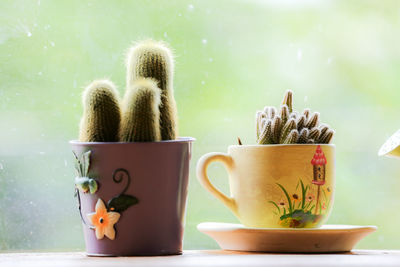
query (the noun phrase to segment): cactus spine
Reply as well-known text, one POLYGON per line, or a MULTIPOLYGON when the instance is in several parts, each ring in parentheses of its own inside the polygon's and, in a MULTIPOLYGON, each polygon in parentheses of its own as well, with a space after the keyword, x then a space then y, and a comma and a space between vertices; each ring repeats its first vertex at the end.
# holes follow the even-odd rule
POLYGON ((118 141, 118 133, 120 124, 121 114, 119 103, 119 95, 113 83, 107 80, 98 80, 91 83, 85 90, 83 94, 83 114, 80 125, 80 129, 79 140, 83 142, 113 142, 118 141))
POLYGON ((177 131, 176 104, 173 95, 173 73, 174 69, 172 53, 166 45, 162 43, 151 41, 146 41, 137 44, 130 49, 127 60, 127 74, 126 78, 127 86, 129 89, 137 79, 144 78, 151 78, 157 81, 158 86, 161 90, 160 121, 161 140, 172 140, 177 138, 177 131))
POLYGON ((120 141, 127 142, 134 142, 132 141, 140 142, 157 141, 161 140, 160 133, 159 120, 160 114, 159 110, 160 100, 160 90, 157 86, 157 83, 151 79, 140 79, 135 81, 131 87, 127 89, 122 106, 122 118, 120 130, 120 141))
POLYGON ((324 124, 319 125, 320 115, 318 112, 311 113, 310 109, 306 109, 300 114, 293 110, 293 94, 289 89, 285 95, 278 113, 275 107, 265 107, 262 111, 258 111, 256 115, 257 135, 257 143, 262 144, 293 144, 297 143, 302 144, 309 144, 320 143, 318 144, 330 143, 334 135, 334 131, 324 124))

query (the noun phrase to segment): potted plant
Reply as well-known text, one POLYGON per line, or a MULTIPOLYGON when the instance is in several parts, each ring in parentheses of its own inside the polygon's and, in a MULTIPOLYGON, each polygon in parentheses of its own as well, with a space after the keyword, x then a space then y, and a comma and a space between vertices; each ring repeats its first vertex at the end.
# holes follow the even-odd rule
POLYGON ((171 51, 165 44, 149 40, 136 44, 130 50, 127 57, 126 91, 122 102, 113 83, 107 80, 94 81, 83 92, 83 106, 84 110, 80 125, 79 141, 70 141, 76 160, 77 175, 75 182, 87 253, 91 255, 114 256, 181 254, 187 192, 189 168, 193 138, 177 137, 177 114, 175 100, 173 94, 173 60, 171 51))
POLYGON ((334 171, 335 164, 334 145, 330 145, 334 132, 327 124, 320 124, 320 116, 318 112, 311 113, 309 108, 300 113, 292 110, 292 91, 288 90, 285 95, 283 102, 279 109, 267 106, 256 114, 256 127, 257 145, 243 145, 239 139, 239 145, 229 147, 228 153, 210 153, 205 155, 199 160, 197 168, 197 175, 202 185, 229 208, 245 226, 253 227, 284 228, 298 228, 317 227, 323 224, 329 216, 333 202, 333 191, 335 183, 334 171), (220 161, 227 167, 229 174, 231 196, 227 196, 222 193, 211 184, 207 175, 207 166, 214 161, 220 161))

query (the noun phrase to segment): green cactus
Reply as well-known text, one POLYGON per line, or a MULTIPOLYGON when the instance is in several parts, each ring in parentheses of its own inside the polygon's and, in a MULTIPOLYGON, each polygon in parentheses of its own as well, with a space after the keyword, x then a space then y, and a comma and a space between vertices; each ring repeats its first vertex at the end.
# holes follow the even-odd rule
POLYGON ((317 128, 315 127, 311 129, 308 136, 309 139, 318 140, 318 138, 320 135, 320 130, 317 128))
POLYGON ((292 98, 293 92, 291 90, 287 90, 284 97, 282 104, 282 105, 286 105, 288 107, 289 113, 292 113, 293 111, 292 102, 292 98))
POLYGON ((319 114, 320 113, 316 112, 314 113, 313 113, 307 122, 305 126, 306 127, 310 129, 311 129, 317 126, 319 122, 319 114))
POLYGON ((174 68, 172 52, 164 43, 149 40, 137 44, 131 48, 127 58, 127 74, 126 78, 127 88, 130 88, 137 79, 144 78, 153 78, 158 82, 158 86, 161 90, 160 120, 160 124, 161 140, 174 140, 177 136, 177 113, 175 100, 173 94, 173 74, 174 68))
POLYGON ((119 136, 120 136, 120 141, 125 142, 142 142, 159 141, 161 140, 160 131, 160 121, 159 123, 160 115, 159 106, 161 101, 160 90, 157 86, 157 82, 148 78, 143 78, 134 82, 130 89, 128 87, 124 97, 122 107, 122 118, 119 136))
POLYGON ((306 118, 307 119, 308 119, 311 111, 309 110, 311 109, 306 108, 305 110, 304 108, 303 114, 306 118))
POLYGON ((324 124, 319 125, 320 115, 318 112, 311 113, 310 109, 306 109, 300 114, 293 110, 293 105, 292 100, 293 96, 292 91, 288 90, 285 95, 279 112, 279 114, 275 107, 265 107, 263 111, 256 112, 257 143, 262 144, 293 144, 297 143, 302 144, 319 144, 330 143, 334 135, 334 131, 324 124))
POLYGON ((283 143, 286 139, 289 134, 292 130, 297 129, 297 127, 295 119, 292 118, 288 120, 283 127, 281 132, 280 139, 279 138, 280 143, 283 143))
POLYGON ((264 144, 270 144, 273 142, 272 139, 272 120, 268 119, 262 130, 262 133, 259 138, 258 142, 264 144))
POLYGON ((289 109, 287 105, 282 105, 281 108, 280 112, 280 116, 282 120, 283 123, 286 123, 289 118, 289 109))
POLYGON ((300 134, 298 139, 298 143, 307 143, 309 134, 309 129, 307 128, 303 128, 302 130, 301 128, 300 134))
POLYGON ((284 144, 294 144, 298 142, 299 135, 299 131, 298 133, 297 129, 293 129, 286 138, 283 143, 284 144))
POLYGON ((298 117, 297 122, 297 127, 298 131, 300 131, 304 128, 306 121, 307 120, 305 115, 302 115, 298 117))
POLYGON ((79 140, 83 142, 114 142, 118 141, 118 133, 120 124, 121 114, 119 103, 119 95, 113 83, 107 80, 98 80, 91 83, 85 90, 83 94, 83 116, 80 123, 80 129, 79 140))
POLYGON ((272 135, 273 135, 272 139, 274 142, 274 144, 278 144, 279 143, 282 127, 282 121, 281 117, 277 116, 276 116, 273 121, 272 124, 272 135))

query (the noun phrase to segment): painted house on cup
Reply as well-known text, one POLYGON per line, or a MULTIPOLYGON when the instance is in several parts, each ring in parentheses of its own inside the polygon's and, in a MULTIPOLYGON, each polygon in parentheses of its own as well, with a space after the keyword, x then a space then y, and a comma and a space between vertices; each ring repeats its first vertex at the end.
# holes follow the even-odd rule
POLYGON ((326 158, 320 146, 318 144, 318 146, 312 160, 311 159, 311 163, 313 166, 313 174, 314 174, 312 183, 316 185, 320 186, 325 184, 325 166, 327 162, 326 158))

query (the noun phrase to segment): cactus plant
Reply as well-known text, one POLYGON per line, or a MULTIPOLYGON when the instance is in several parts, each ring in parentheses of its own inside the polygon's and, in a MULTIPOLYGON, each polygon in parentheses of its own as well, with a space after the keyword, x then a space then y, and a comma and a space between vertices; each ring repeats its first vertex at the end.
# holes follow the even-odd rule
POLYGON ((161 90, 160 121, 161 140, 172 140, 177 138, 177 131, 176 104, 173 95, 173 75, 174 67, 172 54, 169 48, 163 43, 149 40, 137 44, 130 49, 127 59, 127 73, 126 78, 127 86, 129 89, 136 80, 142 78, 152 78, 158 82, 158 86, 161 90))
POLYGON ((80 129, 79 140, 83 142, 113 142, 118 141, 118 135, 121 115, 119 103, 119 95, 113 83, 107 80, 98 80, 91 83, 85 90, 83 94, 83 116, 80 125, 80 129))
POLYGON ((120 141, 125 142, 134 142, 158 141, 161 139, 160 134, 160 129, 159 120, 160 114, 159 107, 161 99, 160 98, 160 90, 157 86, 157 82, 148 78, 143 78, 134 82, 130 89, 128 87, 122 104, 122 117, 120 131, 120 141))
POLYGON ((319 144, 330 143, 335 132, 325 124, 320 124, 320 114, 317 112, 311 113, 310 109, 305 109, 301 114, 293 110, 293 95, 292 91, 288 90, 285 95, 279 111, 277 111, 275 107, 265 107, 262 111, 258 111, 256 114, 257 143, 262 144, 293 144, 297 143, 302 144, 312 144, 317 143, 319 144))
POLYGON ((93 142, 114 142, 118 141, 133 142, 168 140, 177 139, 177 117, 176 105, 173 93, 173 61, 172 52, 164 43, 152 41, 145 41, 135 45, 131 48, 127 57, 127 74, 126 79, 127 87, 123 102, 123 114, 121 115, 118 93, 111 81, 105 80, 95 81, 86 88, 83 97, 84 112, 80 126, 80 141, 93 142))

